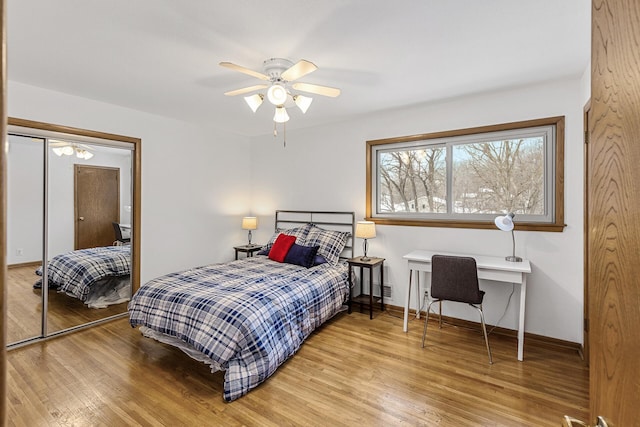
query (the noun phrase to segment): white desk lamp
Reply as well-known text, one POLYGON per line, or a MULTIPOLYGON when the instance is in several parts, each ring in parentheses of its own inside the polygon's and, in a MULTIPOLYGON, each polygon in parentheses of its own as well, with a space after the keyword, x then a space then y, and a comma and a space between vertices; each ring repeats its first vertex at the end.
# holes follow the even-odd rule
POLYGON ((512 237, 512 242, 513 246, 512 255, 504 258, 508 261, 517 262, 522 262, 522 258, 515 256, 515 246, 514 225, 513 218, 515 214, 511 212, 503 216, 499 216, 495 218, 495 224, 500 230, 505 231, 511 231, 512 237))
POLYGON ((248 230, 248 246, 252 246, 251 240, 252 238, 252 230, 258 229, 257 228, 257 218, 255 217, 243 217, 242 222, 242 229, 248 230))
POLYGON ((363 244, 363 248, 364 256, 361 257, 361 261, 368 261, 371 259, 367 255, 368 247, 368 243, 367 239, 375 238, 376 234, 375 223, 372 221, 358 221, 356 225, 355 237, 364 239, 363 244))

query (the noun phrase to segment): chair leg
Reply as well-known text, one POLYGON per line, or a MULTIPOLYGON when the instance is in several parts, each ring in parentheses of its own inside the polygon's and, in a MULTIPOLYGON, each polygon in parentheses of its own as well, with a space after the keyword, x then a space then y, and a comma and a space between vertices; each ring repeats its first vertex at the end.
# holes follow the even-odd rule
POLYGON ((422 348, 424 348, 427 329, 428 320, 429 318, 430 308, 433 303, 433 301, 428 304, 427 309, 425 315, 425 320, 423 332, 422 341, 422 348))
POLYGON ((442 329, 442 300, 440 300, 439 303, 439 328, 442 329))
POLYGON ((489 360, 489 364, 492 364, 492 356, 488 340, 488 335, 487 335, 483 312, 481 303, 479 307, 474 305, 470 304, 471 305, 479 311, 481 320, 481 324, 484 337, 488 354, 489 360))

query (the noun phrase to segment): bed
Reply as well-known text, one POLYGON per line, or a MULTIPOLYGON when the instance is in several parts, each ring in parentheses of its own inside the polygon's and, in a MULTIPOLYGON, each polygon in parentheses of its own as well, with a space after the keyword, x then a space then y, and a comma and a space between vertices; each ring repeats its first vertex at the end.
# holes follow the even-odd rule
MULTIPOLYGON (((49 289, 54 289, 82 301, 91 308, 103 308, 111 305, 129 301, 131 294, 130 274, 131 270, 131 249, 130 245, 92 248, 77 250, 54 256, 47 265, 47 282, 49 289)), ((42 284, 42 278, 34 284, 34 288, 40 288, 42 284)), ((35 271, 39 276, 43 276, 42 267, 35 271)))
POLYGON ((354 223, 354 212, 276 211, 276 232, 260 252, 253 257, 176 272, 154 279, 141 286, 128 304, 131 327, 139 327, 143 335, 180 348, 193 358, 208 364, 213 372, 224 370, 224 400, 230 402, 242 396, 266 380, 283 363, 297 351, 308 336, 323 323, 346 308, 349 293, 348 272, 344 257, 353 255, 352 239, 354 223), (295 237, 295 243, 291 244, 285 255, 280 254, 281 242, 295 237))

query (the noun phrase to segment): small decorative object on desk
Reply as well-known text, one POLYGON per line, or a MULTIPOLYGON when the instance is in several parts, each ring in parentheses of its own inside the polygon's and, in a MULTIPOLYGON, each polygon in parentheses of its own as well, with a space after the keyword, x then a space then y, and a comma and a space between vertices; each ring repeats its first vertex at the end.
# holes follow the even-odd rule
POLYGON ((244 217, 242 220, 242 229, 248 230, 248 246, 252 246, 252 230, 258 229, 257 228, 257 218, 255 217, 244 217))
POLYGON ((512 255, 504 258, 508 261, 517 262, 522 262, 522 258, 515 255, 515 247, 514 224, 513 219, 515 214, 511 212, 503 216, 496 217, 494 221, 496 226, 503 231, 511 231, 512 239, 512 255))
POLYGON ((368 261, 371 259, 367 257, 368 247, 368 239, 375 238, 376 234, 375 223, 372 221, 358 221, 356 225, 355 237, 364 239, 363 244, 363 254, 364 254, 361 258, 362 261, 368 261))

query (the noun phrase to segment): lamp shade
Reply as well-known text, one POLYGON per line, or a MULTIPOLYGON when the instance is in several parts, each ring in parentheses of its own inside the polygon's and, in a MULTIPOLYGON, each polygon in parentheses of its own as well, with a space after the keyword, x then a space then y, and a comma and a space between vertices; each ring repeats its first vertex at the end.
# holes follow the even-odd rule
POLYGON ((375 222, 371 221, 358 221, 356 225, 355 236, 358 238, 368 239, 375 238, 376 236, 375 222))
POLYGON ((275 122, 279 123, 283 123, 287 122, 290 118, 287 112, 285 107, 280 106, 275 108, 274 121, 275 122))
POLYGON ((514 225, 513 218, 515 215, 512 213, 508 213, 507 215, 501 216, 496 217, 494 221, 496 226, 501 230, 504 231, 511 231, 514 229, 514 225))
POLYGON ((300 95, 294 95, 293 99, 297 107, 301 110, 303 114, 307 111, 313 100, 312 98, 300 95))
POLYGON ((242 229, 249 230, 253 230, 257 229, 257 218, 255 217, 243 217, 242 222, 242 229))
POLYGON ((262 103, 264 98, 264 95, 260 94, 255 94, 250 96, 244 97, 244 99, 254 113, 255 113, 262 103))

